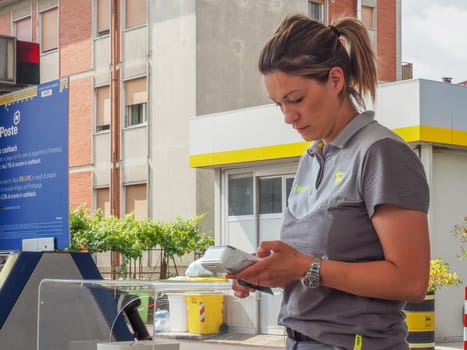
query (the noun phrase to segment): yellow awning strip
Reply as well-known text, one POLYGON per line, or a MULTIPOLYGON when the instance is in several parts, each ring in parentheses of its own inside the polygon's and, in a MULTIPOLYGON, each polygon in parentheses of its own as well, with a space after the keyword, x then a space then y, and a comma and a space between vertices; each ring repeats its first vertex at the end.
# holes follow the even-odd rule
MULTIPOLYGON (((302 155, 309 146, 309 142, 299 142, 297 143, 286 144, 235 150, 193 155, 190 156, 190 166, 195 168, 199 167, 220 166, 230 164, 246 163, 265 160, 269 160, 298 157, 302 155)), ((410 126, 412 127, 397 128, 393 130, 398 134, 407 142, 424 142, 451 145, 456 146, 467 147, 467 131, 428 126, 410 126)))

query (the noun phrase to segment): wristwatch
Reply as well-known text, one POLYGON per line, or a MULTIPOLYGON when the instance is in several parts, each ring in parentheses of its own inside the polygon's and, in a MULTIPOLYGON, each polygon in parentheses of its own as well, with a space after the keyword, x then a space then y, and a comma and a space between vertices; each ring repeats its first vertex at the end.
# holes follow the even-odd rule
POLYGON ((314 256, 313 255, 311 264, 309 269, 305 274, 305 275, 300 278, 300 281, 303 286, 307 288, 315 288, 319 287, 320 283, 320 270, 322 259, 318 257, 314 256))

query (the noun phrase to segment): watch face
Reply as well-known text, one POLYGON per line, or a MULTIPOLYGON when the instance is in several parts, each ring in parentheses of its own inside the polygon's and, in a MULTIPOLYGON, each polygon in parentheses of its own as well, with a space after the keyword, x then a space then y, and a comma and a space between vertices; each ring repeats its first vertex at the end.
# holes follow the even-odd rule
POLYGON ((300 279, 300 281, 303 287, 307 288, 309 287, 308 284, 309 286, 308 272, 305 276, 300 279))
POLYGON ((308 284, 309 289, 310 288, 316 288, 318 285, 317 280, 315 276, 310 276, 308 284))
POLYGON ((312 288, 315 288, 319 286, 319 277, 317 276, 312 276, 310 280, 310 286, 308 287, 312 288))
POLYGON ((301 279, 301 282, 304 287, 310 288, 314 288, 318 287, 319 284, 316 278, 309 272, 307 272, 305 276, 301 279))

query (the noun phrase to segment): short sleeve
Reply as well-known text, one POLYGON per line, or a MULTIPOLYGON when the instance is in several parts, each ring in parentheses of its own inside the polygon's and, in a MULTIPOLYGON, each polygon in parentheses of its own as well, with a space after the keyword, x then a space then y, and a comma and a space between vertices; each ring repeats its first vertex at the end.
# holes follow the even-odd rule
POLYGON ((429 188, 423 166, 421 162, 413 150, 406 144, 397 140, 388 138, 377 141, 369 147, 363 165, 361 182, 362 194, 370 219, 374 213, 376 206, 382 204, 392 204, 407 209, 423 211, 428 213, 429 203, 429 188))

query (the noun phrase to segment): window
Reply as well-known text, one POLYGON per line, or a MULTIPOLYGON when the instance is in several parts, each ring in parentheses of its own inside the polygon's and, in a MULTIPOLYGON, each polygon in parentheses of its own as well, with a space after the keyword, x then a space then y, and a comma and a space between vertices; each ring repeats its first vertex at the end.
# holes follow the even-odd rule
POLYGON ((146 122, 146 106, 145 102, 140 104, 136 104, 127 106, 126 109, 126 126, 131 126, 141 124, 145 122, 146 122))
POLYGON ((233 174, 228 176, 228 216, 253 215, 253 200, 254 198, 253 193, 253 176, 250 172, 249 174, 233 174))
POLYGON ((146 24, 147 4, 147 0, 126 0, 125 5, 126 5, 125 10, 125 27, 130 28, 146 24))
POLYGON ((323 0, 309 0, 308 3, 308 15, 312 18, 318 21, 325 23, 327 22, 326 17, 325 5, 325 1, 323 0))
POLYGON ((110 197, 109 188, 99 188, 97 189, 96 190, 96 200, 97 208, 102 210, 102 211, 107 218, 111 215, 110 204, 110 197))
POLYGON ((126 199, 125 197, 126 212, 127 214, 133 212, 135 220, 139 220, 147 217, 147 201, 146 184, 138 184, 136 185, 127 185, 125 188, 126 199))
POLYGON ((287 199, 291 191, 294 179, 293 175, 286 175, 277 177, 259 178, 258 182, 259 204, 258 202, 259 210, 259 214, 265 214, 282 213, 287 205, 287 199))
POLYGON ((146 77, 125 81, 126 106, 125 111, 125 126, 127 127, 144 123, 147 121, 147 96, 146 77))
POLYGON ((293 176, 290 176, 286 178, 286 198, 287 200, 289 196, 292 189, 294 178, 293 176))
POLYGON ((110 31, 110 0, 97 0, 97 35, 100 36, 104 35, 108 35, 110 31))
POLYGON ((273 178, 263 178, 259 179, 259 214, 278 213, 282 213, 282 177, 275 177, 273 178))
POLYGON ((110 90, 109 86, 104 86, 96 89, 96 131, 98 132, 110 129, 110 90))
POLYGON ((376 50, 376 29, 375 16, 376 8, 371 6, 363 5, 362 4, 361 13, 361 20, 364 25, 367 29, 369 36, 371 44, 374 50, 376 50))
POLYGON ((40 19, 41 29, 40 33, 41 41, 40 39, 41 48, 41 52, 45 52, 57 49, 58 47, 58 11, 57 7, 49 10, 40 13, 40 19))
POLYGON ((368 28, 375 28, 374 17, 374 8, 370 6, 366 6, 364 4, 362 7, 362 23, 368 28))
POLYGON ((14 32, 17 39, 23 41, 32 42, 32 22, 31 17, 27 17, 22 19, 21 19, 14 22, 14 32))

